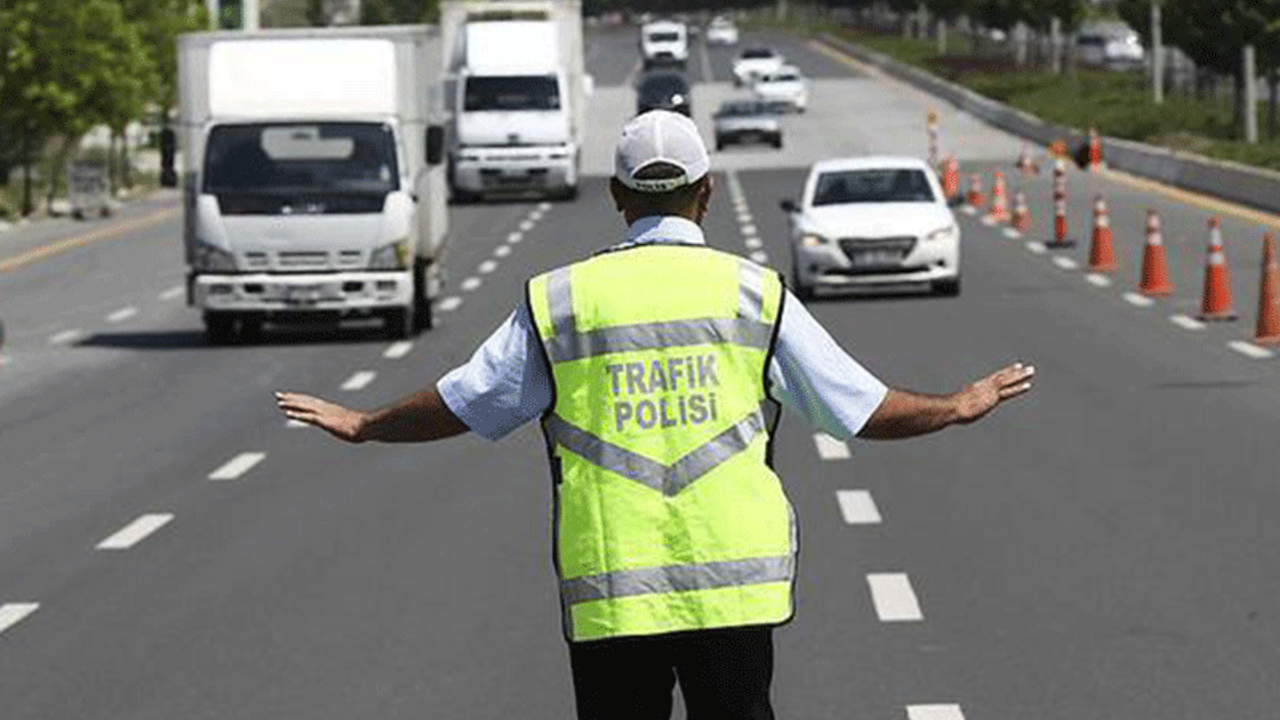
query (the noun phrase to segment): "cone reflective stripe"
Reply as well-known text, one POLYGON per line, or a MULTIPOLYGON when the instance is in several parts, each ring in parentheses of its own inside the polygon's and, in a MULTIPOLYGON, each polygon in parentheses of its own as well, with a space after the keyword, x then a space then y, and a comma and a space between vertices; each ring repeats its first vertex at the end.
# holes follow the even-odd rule
POLYGON ((985 198, 982 192, 982 184, 979 174, 971 174, 970 181, 970 187, 968 193, 967 201, 970 206, 976 209, 981 209, 985 202, 985 198))
POLYGON ((990 221, 997 222, 1002 222, 1008 219, 1009 215, 1005 199, 1005 186, 1003 174, 997 171, 994 176, 991 205, 987 216, 990 221))
POLYGON ((1091 270, 1099 272, 1111 272, 1116 268, 1112 239, 1112 233, 1109 221, 1109 211, 1105 199, 1099 194, 1095 199, 1094 214, 1094 225, 1091 241, 1089 265, 1091 270))
POLYGON ((1258 313, 1254 341, 1259 343, 1274 344, 1280 343, 1280 265, 1277 261, 1274 234, 1268 233, 1264 236, 1258 313))
POLYGON ((1218 218, 1211 218, 1208 223, 1209 231, 1201 312, 1200 317, 1204 320, 1232 320, 1236 318, 1233 303, 1229 272, 1221 237, 1220 222, 1218 218))
POLYGON ((1167 260, 1162 238, 1159 218, 1154 210, 1148 210, 1147 239, 1144 250, 1139 291, 1147 295, 1169 295, 1174 288, 1169 279, 1167 260))
POLYGON ((960 183, 958 163, 954 156, 949 156, 944 163, 942 182, 944 194, 949 201, 958 198, 960 193, 960 183))
POLYGON ((1100 138, 1097 132, 1096 128, 1091 127, 1089 131, 1088 166, 1090 170, 1095 170, 1101 168, 1102 164, 1102 159, 1100 138))
POLYGON ((1025 193, 1020 191, 1015 194, 1013 213, 1011 223, 1015 229, 1021 232, 1028 232, 1031 228, 1031 220, 1025 193))

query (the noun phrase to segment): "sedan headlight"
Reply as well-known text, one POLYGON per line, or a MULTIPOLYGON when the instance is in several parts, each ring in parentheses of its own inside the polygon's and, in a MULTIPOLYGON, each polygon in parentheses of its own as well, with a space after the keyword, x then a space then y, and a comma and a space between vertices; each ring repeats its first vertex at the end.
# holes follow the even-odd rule
POLYGON ((408 268, 409 250, 409 240, 405 238, 391 244, 378 248, 371 253, 369 265, 370 270, 402 270, 408 268))
POLYGON ((232 253, 196 239, 194 246, 194 267, 197 271, 208 272, 234 272, 238 270, 235 258, 232 253))
POLYGON ((933 231, 925 235, 925 242, 948 240, 955 237, 958 233, 958 226, 951 225, 946 227, 933 231))
POLYGON ((819 246, 825 244, 825 238, 815 233, 806 233, 801 236, 800 243, 802 246, 811 247, 819 246))

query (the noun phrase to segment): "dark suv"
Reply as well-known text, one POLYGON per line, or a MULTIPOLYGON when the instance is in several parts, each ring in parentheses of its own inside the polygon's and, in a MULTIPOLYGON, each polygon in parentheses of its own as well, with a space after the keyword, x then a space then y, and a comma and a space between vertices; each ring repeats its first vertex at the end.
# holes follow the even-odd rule
POLYGON ((643 78, 637 88, 637 115, 651 110, 660 109, 676 112, 691 117, 690 94, 690 84, 678 73, 650 73, 643 78))

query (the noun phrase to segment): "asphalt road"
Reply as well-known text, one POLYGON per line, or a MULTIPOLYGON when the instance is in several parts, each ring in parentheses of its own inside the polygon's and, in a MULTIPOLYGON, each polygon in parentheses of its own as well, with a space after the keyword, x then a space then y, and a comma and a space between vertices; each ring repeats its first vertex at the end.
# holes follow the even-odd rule
MULTIPOLYGON (((549 556, 549 479, 537 428, 526 426, 497 446, 472 435, 431 446, 341 446, 309 429, 288 428, 273 410, 272 389, 298 389, 369 407, 422 387, 462 361, 520 300, 523 279, 612 242, 623 230, 597 171, 575 203, 492 203, 452 207, 451 290, 438 327, 406 347, 383 341, 375 327, 270 333, 260 346, 206 347, 197 315, 173 291, 183 278, 176 199, 163 195, 94 226, 48 225, 0 235, 0 315, 8 330, 0 382, 0 714, 4 720, 230 718, 572 717, 571 691, 549 556)), ((1038 232, 1015 239, 962 214, 964 291, 957 297, 820 298, 811 309, 849 351, 892 385, 944 393, 1015 358, 1037 365, 1037 390, 979 425, 902 443, 825 443, 794 417, 783 423, 775 457, 803 524, 798 617, 777 635, 776 707, 783 718, 1183 718, 1271 716, 1280 699, 1273 677, 1280 660, 1278 487, 1273 433, 1280 420, 1279 361, 1247 356, 1228 344, 1251 335, 1260 234, 1275 219, 1223 215, 1240 321, 1193 329, 1168 317, 1196 312, 1208 208, 1107 175, 1069 175, 1073 233, 1081 234, 1095 191, 1111 200, 1120 268, 1108 286, 1085 277, 1086 247, 1053 254, 1027 248, 1047 228, 1048 179, 1010 178, 1030 193, 1038 232), (1163 215, 1177 294, 1145 308, 1131 303, 1147 206, 1163 215)), ((788 119, 788 132, 818 137, 774 153, 716 154, 718 193, 706 226, 712 244, 789 268, 785 223, 776 202, 797 194, 809 156, 825 145, 837 152, 923 152, 923 116, 930 100, 795 39, 766 38, 827 86, 811 113, 788 119)), ((598 82, 588 159, 607 157, 636 57, 633 31, 593 35, 587 61, 598 82)), ((967 171, 1011 170, 1018 142, 941 107, 944 147, 959 153, 967 171)), ((691 68, 701 92, 722 92, 731 50, 717 48, 691 68)))

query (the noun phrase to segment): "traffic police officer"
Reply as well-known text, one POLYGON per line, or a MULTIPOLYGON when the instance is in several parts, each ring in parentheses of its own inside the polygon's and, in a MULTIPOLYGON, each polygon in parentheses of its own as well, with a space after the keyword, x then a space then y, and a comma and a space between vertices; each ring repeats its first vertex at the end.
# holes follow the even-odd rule
POLYGON ((346 441, 428 441, 473 430, 493 440, 540 416, 555 481, 555 563, 580 719, 669 718, 677 677, 692 720, 771 718, 772 628, 791 619, 797 547, 794 512, 770 463, 772 435, 780 404, 798 412, 832 436, 882 439, 908 437, 979 419, 1001 402, 1029 390, 1033 369, 1016 363, 949 396, 929 396, 888 388, 844 352, 785 288, 777 272, 706 246, 700 226, 712 192, 708 155, 692 121, 678 114, 654 110, 628 122, 617 145, 611 193, 629 228, 626 242, 528 281, 526 300, 466 363, 429 388, 375 412, 359 412, 303 394, 277 393, 278 406, 291 418, 315 425, 346 441))

